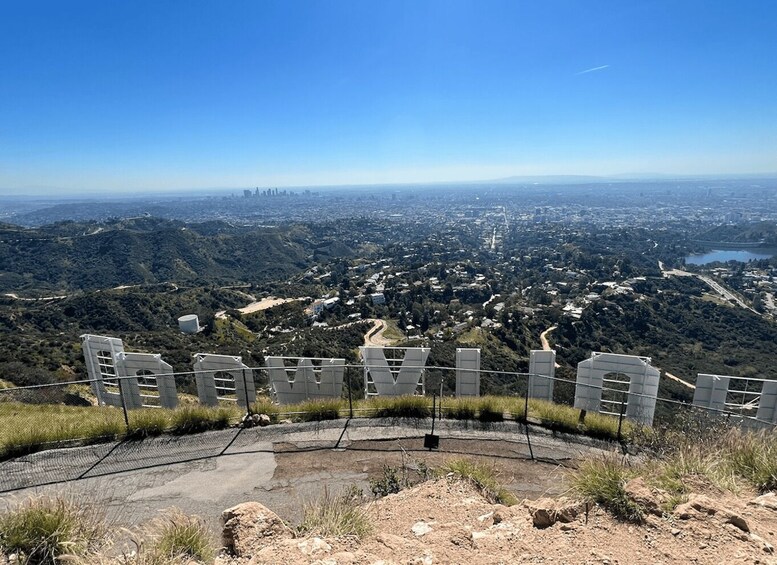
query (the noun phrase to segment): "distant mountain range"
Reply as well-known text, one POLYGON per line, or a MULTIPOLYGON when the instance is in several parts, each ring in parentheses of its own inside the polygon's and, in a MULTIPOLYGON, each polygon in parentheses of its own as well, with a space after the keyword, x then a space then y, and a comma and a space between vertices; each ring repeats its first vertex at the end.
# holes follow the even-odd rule
POLYGON ((655 173, 630 173, 607 176, 579 175, 548 175, 514 176, 484 181, 472 181, 472 184, 488 183, 507 184, 546 184, 550 185, 565 184, 592 184, 596 183, 665 181, 674 180, 682 181, 705 180, 722 180, 777 179, 777 172, 772 173, 743 174, 715 175, 686 175, 655 173))
MULTIPOLYGON (((308 189, 317 191, 375 189, 389 187, 396 189, 443 185, 514 184, 565 185, 635 182, 741 180, 777 179, 777 171, 768 173, 705 174, 628 173, 603 176, 591 175, 518 175, 494 179, 433 181, 425 182, 384 183, 364 184, 332 184, 285 186, 279 187, 297 191, 302 191, 308 189)), ((68 192, 52 187, 42 187, 20 188, 0 187, 0 199, 8 202, 45 200, 70 201, 120 200, 161 199, 188 197, 200 197, 241 193, 244 189, 254 187, 231 187, 179 189, 152 191, 145 189, 111 192, 76 191, 68 192)))

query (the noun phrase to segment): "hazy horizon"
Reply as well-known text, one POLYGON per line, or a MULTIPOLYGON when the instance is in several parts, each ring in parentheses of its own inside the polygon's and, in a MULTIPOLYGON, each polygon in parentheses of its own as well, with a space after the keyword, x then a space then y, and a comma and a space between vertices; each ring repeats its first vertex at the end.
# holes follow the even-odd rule
POLYGON ((626 174, 607 176, 585 175, 545 175, 515 176, 492 179, 478 179, 454 181, 439 181, 417 182, 330 184, 304 185, 260 185, 164 188, 132 188, 107 192, 103 190, 81 191, 42 187, 26 187, 26 193, 0 188, 0 198, 40 199, 57 198, 92 198, 99 196, 106 198, 113 198, 167 196, 173 197, 187 195, 199 196, 212 195, 226 195, 231 192, 240 193, 244 190, 275 188, 293 191, 316 190, 344 190, 392 188, 399 190, 417 187, 445 187, 489 185, 545 185, 550 186, 621 183, 649 183, 694 181, 777 180, 777 172, 765 172, 767 173, 674 175, 660 173, 644 174, 626 174))

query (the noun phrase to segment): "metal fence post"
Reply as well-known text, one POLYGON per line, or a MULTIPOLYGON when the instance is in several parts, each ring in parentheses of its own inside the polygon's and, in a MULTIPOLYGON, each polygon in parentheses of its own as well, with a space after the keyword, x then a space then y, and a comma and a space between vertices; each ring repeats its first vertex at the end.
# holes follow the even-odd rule
POLYGON ((117 377, 118 386, 119 390, 119 394, 121 399, 122 406, 125 423, 128 433, 130 428, 129 422, 127 405, 125 397, 125 386, 122 386, 123 382, 122 377, 117 377))
POLYGON ((439 405, 439 419, 442 420, 443 416, 443 390, 444 378, 445 378, 443 370, 441 370, 441 378, 439 396, 440 400, 439 405))
POLYGON ((349 418, 352 419, 353 417, 352 390, 352 386, 351 382, 352 372, 350 366, 346 366, 347 384, 348 391, 349 413, 349 418))
POLYGON ((621 400, 620 405, 618 425, 617 434, 617 441, 622 443, 622 426, 624 415, 624 411, 625 403, 624 401, 625 391, 621 391, 621 400))
POLYGON ((246 408, 246 414, 249 418, 252 414, 251 411, 251 407, 249 401, 248 388, 247 390, 246 368, 242 368, 242 373, 244 389, 244 396, 246 408))
POLYGON ((532 448, 529 431, 528 412, 529 395, 528 384, 527 385, 527 389, 525 397, 525 405, 524 422, 525 432, 531 460, 534 461, 533 449, 532 448))

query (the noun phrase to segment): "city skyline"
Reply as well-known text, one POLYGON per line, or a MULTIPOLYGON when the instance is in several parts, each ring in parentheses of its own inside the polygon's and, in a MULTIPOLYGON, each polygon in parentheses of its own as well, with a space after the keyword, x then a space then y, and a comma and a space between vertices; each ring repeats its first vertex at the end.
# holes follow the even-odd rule
POLYGON ((573 175, 722 175, 775 173, 777 160, 776 47, 770 30, 777 8, 767 1, 735 6, 704 2, 602 3, 551 2, 533 5, 508 2, 284 3, 139 2, 124 6, 94 2, 59 3, 46 1, 7 6, 0 28, 0 60, 5 72, 0 97, 0 195, 195 190, 215 187, 300 186, 466 182, 516 176, 573 175))

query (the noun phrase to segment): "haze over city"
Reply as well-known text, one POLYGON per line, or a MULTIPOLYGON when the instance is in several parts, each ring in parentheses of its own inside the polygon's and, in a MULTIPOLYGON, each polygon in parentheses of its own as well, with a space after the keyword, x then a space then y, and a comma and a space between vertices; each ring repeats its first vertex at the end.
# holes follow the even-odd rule
POLYGON ((774 173, 777 154, 777 45, 772 34, 777 8, 773 2, 720 3, 700 2, 402 2, 380 3, 334 2, 136 2, 128 3, 35 1, 5 5, 0 23, 0 64, 3 69, 0 109, 0 195, 100 194, 241 187, 453 182, 531 175, 726 175, 774 173))

